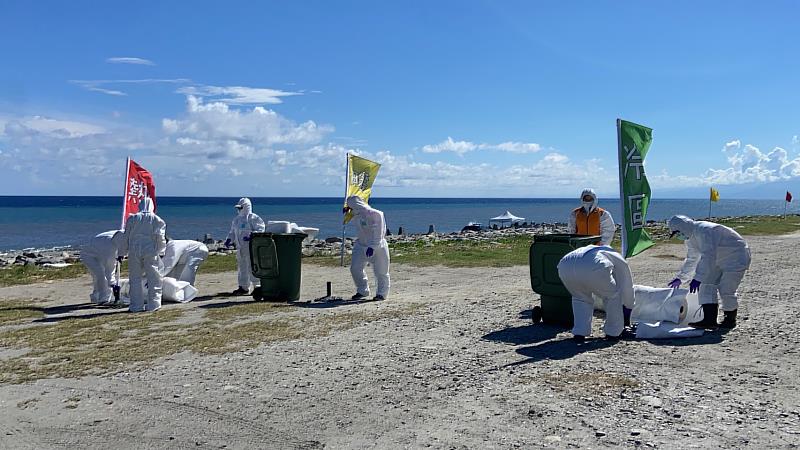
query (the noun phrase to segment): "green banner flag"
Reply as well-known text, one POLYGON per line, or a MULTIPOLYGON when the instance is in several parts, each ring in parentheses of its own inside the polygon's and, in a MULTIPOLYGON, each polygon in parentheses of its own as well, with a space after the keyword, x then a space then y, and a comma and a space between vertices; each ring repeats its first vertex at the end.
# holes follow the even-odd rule
POLYGON ((645 175, 644 166, 644 161, 652 140, 652 129, 627 121, 617 119, 620 186, 620 196, 623 215, 623 223, 621 227, 622 239, 622 252, 625 258, 635 255, 654 245, 644 228, 646 221, 646 215, 651 195, 650 187, 645 175))

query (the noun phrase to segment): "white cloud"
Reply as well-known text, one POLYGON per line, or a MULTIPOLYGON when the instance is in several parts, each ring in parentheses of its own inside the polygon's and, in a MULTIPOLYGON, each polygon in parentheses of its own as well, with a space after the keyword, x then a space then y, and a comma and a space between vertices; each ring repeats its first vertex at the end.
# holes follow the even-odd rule
POLYGON ((243 172, 239 170, 236 168, 230 168, 230 172, 232 176, 237 177, 243 175, 243 172))
POLYGON ((232 105, 263 104, 278 104, 282 103, 281 97, 301 95, 303 93, 264 88, 257 88, 238 86, 230 86, 224 87, 203 85, 182 87, 177 90, 178 93, 196 97, 210 97, 216 102, 232 105))
POLYGON ((214 159, 224 158, 249 159, 272 156, 275 146, 290 146, 294 147, 316 145, 327 135, 333 131, 333 127, 326 125, 318 125, 312 121, 297 123, 288 119, 273 111, 257 106, 251 109, 238 109, 221 102, 204 103, 200 97, 188 96, 187 101, 186 117, 173 119, 167 118, 162 119, 162 130, 170 142, 176 144, 182 154, 201 155, 214 159))
POLYGON ((800 176, 800 157, 791 160, 786 150, 780 147, 776 147, 768 153, 763 152, 753 145, 747 144, 742 148, 738 141, 733 141, 737 143, 734 147, 728 143, 724 147, 730 167, 723 169, 710 169, 704 174, 703 178, 707 184, 716 184, 720 185, 765 182, 771 182, 800 176))
POLYGON ((17 138, 29 138, 36 134, 43 135, 47 135, 54 138, 75 138, 104 133, 106 130, 102 127, 97 125, 84 122, 65 120, 60 120, 39 116, 31 116, 13 119, 5 123, 3 129, 0 129, 3 135, 11 136, 17 138))
POLYGON ((472 151, 478 148, 478 146, 472 142, 462 141, 454 141, 450 136, 446 140, 440 143, 431 145, 426 145, 422 147, 422 151, 426 153, 431 153, 452 152, 461 156, 465 153, 472 151))
POLYGON ((191 82, 191 80, 182 78, 174 79, 151 79, 130 79, 108 80, 69 80, 69 83, 77 85, 88 91, 104 93, 109 95, 120 96, 125 96, 129 94, 117 88, 109 88, 105 86, 140 84, 183 84, 191 82))
POLYGON ((153 66, 156 64, 149 60, 141 58, 133 57, 113 57, 106 59, 106 63, 119 64, 123 64, 144 65, 153 66))
POLYGON ((479 144, 467 141, 456 141, 449 137, 446 140, 439 143, 426 145, 422 147, 422 151, 426 153, 433 153, 452 152, 462 156, 466 153, 478 150, 484 150, 497 151, 521 154, 538 152, 542 150, 541 146, 536 143, 512 142, 511 141, 498 144, 483 143, 479 144))

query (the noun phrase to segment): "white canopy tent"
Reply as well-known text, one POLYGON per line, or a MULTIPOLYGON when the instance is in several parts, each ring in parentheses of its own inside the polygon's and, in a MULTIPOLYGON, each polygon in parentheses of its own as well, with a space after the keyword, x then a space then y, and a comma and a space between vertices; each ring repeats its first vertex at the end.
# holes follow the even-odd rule
POLYGON ((489 227, 492 227, 492 223, 498 223, 500 224, 499 228, 503 228, 512 226, 516 223, 520 223, 525 221, 525 218, 516 216, 507 210, 506 212, 500 215, 489 220, 489 227))

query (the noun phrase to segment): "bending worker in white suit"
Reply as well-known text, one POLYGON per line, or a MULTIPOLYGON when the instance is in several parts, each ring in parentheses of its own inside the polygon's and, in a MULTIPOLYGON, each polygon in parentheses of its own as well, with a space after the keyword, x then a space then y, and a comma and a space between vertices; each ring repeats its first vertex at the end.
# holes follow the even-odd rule
POLYGON ((81 260, 90 272, 93 279, 93 290, 90 296, 91 303, 100 305, 114 302, 112 287, 115 283, 114 274, 117 261, 121 261, 126 252, 123 230, 113 230, 95 235, 81 250, 81 260))
POLYGON ((390 284, 389 266, 390 262, 389 248, 385 239, 386 231, 386 225, 383 212, 369 206, 360 196, 349 196, 346 201, 347 206, 353 212, 357 230, 357 239, 353 246, 350 270, 357 291, 352 300, 359 300, 369 296, 370 292, 365 267, 368 262, 372 264, 374 274, 377 280, 377 293, 373 300, 385 300, 389 294, 390 284))
POLYGON ((601 235, 601 240, 595 244, 602 245, 611 245, 613 240, 616 228, 612 217, 609 212, 598 206, 598 200, 594 190, 590 188, 585 188, 581 194, 581 199, 582 205, 571 212, 568 224, 568 232, 572 234, 577 234, 586 236, 601 235))
POLYGON ((751 256, 748 244, 735 230, 722 225, 705 221, 696 221, 682 215, 675 215, 667 222, 673 236, 685 241, 687 253, 684 263, 674 279, 668 285, 674 288, 680 287, 681 283, 691 280, 689 286, 690 292, 698 292, 698 300, 703 310, 703 320, 688 325, 700 328, 717 328, 718 294, 721 299, 724 318, 718 327, 727 328, 735 328, 738 303, 737 290, 751 262, 751 256))
POLYGON ((193 240, 169 240, 166 244, 165 254, 162 260, 162 267, 160 272, 163 276, 173 278, 179 281, 185 281, 194 286, 197 272, 200 266, 208 257, 209 251, 206 245, 200 242, 193 240))
POLYGON ((572 295, 572 305, 574 321, 572 332, 576 341, 582 341, 591 334, 591 325, 594 307, 593 295, 603 299, 606 316, 604 331, 607 338, 618 338, 624 330, 625 317, 633 307, 634 301, 633 279, 629 266, 623 257, 609 246, 588 245, 570 252, 561 259, 558 265, 559 276, 567 289, 572 295))
POLYGON ((148 196, 140 201, 139 212, 128 217, 125 228, 125 239, 129 252, 130 312, 152 311, 158 310, 161 306, 162 284, 162 276, 160 272, 160 261, 159 256, 164 254, 166 245, 165 238, 165 222, 154 213, 154 203, 148 196), (143 293, 143 276, 146 277, 148 292, 146 306, 143 293))
POLYGON ((228 247, 235 243, 237 252, 238 278, 238 288, 231 293, 234 295, 249 295, 251 284, 256 287, 260 286, 260 280, 252 275, 249 248, 250 235, 254 232, 264 232, 265 228, 265 223, 263 219, 256 214, 252 212, 252 204, 249 198, 241 198, 235 206, 235 208, 238 212, 237 216, 233 219, 228 237, 224 245, 228 247))

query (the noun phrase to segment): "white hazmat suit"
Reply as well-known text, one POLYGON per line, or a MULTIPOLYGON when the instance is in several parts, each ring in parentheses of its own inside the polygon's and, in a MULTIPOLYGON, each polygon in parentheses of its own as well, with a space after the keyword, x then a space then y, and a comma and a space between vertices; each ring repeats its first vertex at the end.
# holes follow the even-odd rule
POLYGON ((252 275, 249 247, 249 242, 251 233, 256 232, 264 232, 265 228, 265 222, 259 216, 252 212, 252 202, 247 198, 241 198, 235 206, 239 211, 237 215, 232 222, 230 231, 226 243, 235 242, 237 251, 238 279, 239 290, 234 291, 245 294, 250 291, 251 284, 256 287, 260 286, 260 280, 252 275))
POLYGON ((206 245, 200 242, 192 240, 170 240, 166 245, 165 253, 162 259, 162 267, 160 272, 162 276, 174 278, 179 281, 185 281, 192 285, 195 285, 196 274, 200 266, 208 257, 209 251, 206 245))
POLYGON ((129 310, 133 312, 148 311, 155 311, 161 307, 162 284, 162 276, 160 272, 160 261, 159 256, 164 254, 166 245, 165 238, 165 222, 154 213, 154 203, 148 196, 140 200, 140 212, 128 217, 125 228, 125 240, 129 253, 130 302, 129 310), (143 277, 146 277, 148 294, 146 305, 143 293, 143 277))
POLYGON ((692 280, 699 281, 698 298, 700 305, 717 304, 717 293, 721 298, 723 311, 730 312, 738 309, 738 301, 737 290, 751 262, 751 256, 748 244, 737 232, 726 226, 706 221, 696 221, 686 216, 676 215, 669 220, 668 225, 671 231, 680 233, 680 237, 684 239, 687 249, 687 255, 683 265, 676 275, 676 279, 685 282, 692 280))
POLYGON ((81 260, 90 272, 93 279, 93 290, 89 297, 93 304, 105 304, 114 302, 112 288, 115 282, 114 275, 118 256, 124 256, 126 252, 125 242, 123 231, 119 230, 113 230, 95 235, 81 250, 81 260))
POLYGON ((576 336, 590 337, 594 306, 593 295, 603 299, 606 316, 604 327, 605 335, 611 337, 618 337, 624 329, 624 319, 623 306, 632 310, 634 302, 633 278, 629 267, 624 258, 611 247, 605 246, 589 245, 570 252, 561 259, 558 265, 559 276, 567 289, 572 295, 572 303, 574 322, 572 333, 576 336))
POLYGON ((612 217, 608 211, 598 207, 598 199, 593 189, 586 187, 581 194, 582 206, 572 211, 569 217, 568 228, 568 233, 573 234, 593 235, 597 234, 601 236, 600 245, 611 245, 615 234, 616 226, 612 217), (589 202, 582 201, 585 196, 589 196, 593 199, 589 202), (593 227, 594 220, 598 220, 598 228, 593 227))
POLYGON ((390 289, 390 280, 389 269, 390 261, 389 248, 385 239, 386 231, 386 225, 383 212, 369 206, 360 196, 349 196, 346 202, 354 214, 354 220, 357 230, 357 239, 353 246, 350 271, 357 290, 356 296, 369 296, 370 292, 365 268, 367 263, 372 263, 374 274, 377 280, 377 292, 376 299, 386 299, 390 289))

